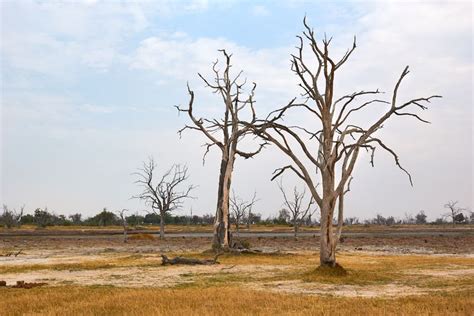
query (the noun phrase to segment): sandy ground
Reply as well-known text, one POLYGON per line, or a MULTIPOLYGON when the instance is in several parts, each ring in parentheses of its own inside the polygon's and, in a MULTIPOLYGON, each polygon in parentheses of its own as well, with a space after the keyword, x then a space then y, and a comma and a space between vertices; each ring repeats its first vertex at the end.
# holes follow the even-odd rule
MULTIPOLYGON (((161 266, 160 253, 177 253, 200 252, 209 248, 210 241, 205 238, 197 238, 182 240, 134 240, 124 245, 120 237, 102 238, 64 238, 17 237, 0 240, 0 267, 5 273, 0 274, 0 279, 12 285, 19 280, 27 282, 46 282, 48 286, 67 285, 84 285, 126 287, 169 287, 184 286, 198 282, 211 282, 216 278, 232 280, 245 279, 245 286, 258 290, 305 294, 310 295, 331 295, 353 297, 391 297, 424 294, 439 290, 435 288, 420 288, 403 284, 394 283, 371 285, 328 284, 298 280, 271 280, 275 276, 281 276, 289 271, 294 273, 308 268, 295 265, 250 264, 240 265, 223 264, 208 266, 161 266), (126 261, 126 266, 101 266, 101 263, 126 261), (17 256, 7 254, 20 251, 17 256)), ((391 254, 407 255, 416 254, 473 258, 473 264, 468 267, 448 266, 429 269, 414 269, 403 271, 404 274, 418 278, 427 277, 440 279, 474 278, 473 238, 468 236, 464 238, 454 237, 450 240, 433 237, 428 241, 422 240, 399 239, 395 240, 371 239, 346 240, 340 247, 341 252, 380 256, 391 254)), ((297 240, 256 239, 250 241, 254 248, 270 251, 299 254, 318 251, 314 237, 297 240)), ((469 284, 470 288, 474 289, 474 284, 469 284)), ((449 286, 442 289, 449 290, 449 286)))

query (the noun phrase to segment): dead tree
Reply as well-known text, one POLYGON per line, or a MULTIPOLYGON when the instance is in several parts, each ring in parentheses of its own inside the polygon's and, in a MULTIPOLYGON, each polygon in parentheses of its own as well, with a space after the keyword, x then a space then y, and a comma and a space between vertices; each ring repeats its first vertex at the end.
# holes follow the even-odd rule
POLYGON ((224 54, 225 62, 222 71, 218 69, 219 61, 214 62, 212 68, 214 75, 214 80, 210 81, 199 74, 205 85, 221 98, 223 110, 223 116, 219 118, 204 118, 196 116, 193 108, 195 95, 188 85, 188 92, 190 96, 188 108, 177 107, 178 111, 187 113, 193 124, 187 125, 178 132, 180 136, 185 129, 198 130, 207 137, 206 150, 202 159, 204 164, 206 155, 212 147, 216 146, 220 150, 221 156, 217 200, 217 206, 214 227, 213 248, 218 249, 222 248, 227 249, 231 243, 229 204, 231 183, 235 160, 237 156, 247 159, 253 157, 260 152, 266 143, 262 143, 255 151, 249 152, 241 150, 238 144, 251 130, 248 126, 244 127, 238 122, 246 116, 251 118, 248 123, 255 123, 256 119, 254 104, 254 93, 257 86, 254 82, 248 94, 244 91, 246 80, 241 80, 242 71, 235 76, 231 76, 231 56, 224 50, 219 50, 224 54))
POLYGON ((299 228, 306 218, 314 214, 316 210, 313 206, 315 203, 313 197, 310 198, 306 205, 305 200, 306 191, 305 188, 302 192, 298 191, 296 185, 293 190, 293 195, 289 199, 283 186, 282 179, 278 185, 279 188, 282 193, 284 199, 284 203, 285 207, 289 210, 291 218, 290 219, 292 223, 294 230, 294 237, 296 241, 298 233, 299 228))
POLYGON ((303 36, 298 36, 299 42, 295 55, 291 55, 292 71, 297 75, 302 93, 302 99, 295 98, 286 105, 272 112, 264 119, 253 125, 255 133, 265 141, 272 143, 290 158, 291 163, 274 171, 273 180, 289 169, 305 182, 312 196, 319 207, 321 215, 320 264, 333 267, 336 265, 336 245, 341 235, 343 222, 344 196, 348 191, 352 173, 362 150, 370 153, 370 164, 374 164, 374 155, 377 148, 385 151, 393 157, 396 165, 407 174, 412 184, 411 175, 402 167, 397 153, 378 137, 377 133, 391 117, 411 117, 425 123, 429 123, 411 109, 426 110, 425 104, 440 96, 421 97, 400 103, 398 96, 401 83, 408 74, 408 66, 404 69, 396 83, 390 101, 377 98, 381 93, 379 90, 359 91, 336 98, 335 83, 336 73, 346 62, 356 48, 355 37, 351 48, 337 61, 329 52, 331 40, 325 37, 319 43, 312 28, 307 24, 305 18, 303 36), (385 106, 384 113, 366 126, 359 126, 353 121, 354 115, 372 106, 385 106), (311 127, 299 123, 293 124, 287 120, 283 123, 283 118, 294 110, 298 110, 298 117, 304 117, 311 127), (333 216, 338 206, 337 227, 333 229, 333 216), (306 56, 306 45, 309 46, 310 57, 306 56))
POLYGON ((0 217, 0 223, 2 223, 6 228, 19 227, 21 223, 21 219, 23 215, 24 209, 25 206, 22 206, 18 212, 16 209, 9 209, 7 205, 5 203, 3 206, 3 212, 1 216, 0 217))
POLYGON ((162 260, 162 265, 209 265, 220 264, 217 260, 220 255, 220 253, 219 253, 215 255, 213 259, 206 259, 202 260, 193 258, 186 258, 178 256, 174 258, 170 259, 165 255, 161 254, 162 260))
POLYGON ((127 209, 123 209, 117 213, 121 221, 123 229, 123 242, 126 243, 128 242, 128 238, 127 234, 128 228, 128 224, 126 218, 126 214, 128 211, 127 209))
POLYGON ((193 185, 189 185, 183 190, 178 189, 189 179, 187 166, 176 164, 163 174, 155 185, 153 178, 156 166, 154 160, 151 156, 148 161, 143 163, 143 167, 134 173, 138 178, 135 182, 144 189, 141 193, 132 197, 142 200, 151 207, 151 211, 155 214, 160 216, 160 238, 164 238, 164 234, 165 216, 169 213, 181 208, 185 199, 192 198, 189 193, 196 187, 193 185))
POLYGON ((237 235, 239 235, 239 231, 240 225, 245 217, 246 216, 250 217, 252 209, 257 200, 255 191, 251 200, 247 201, 235 195, 234 190, 232 196, 230 200, 230 207, 232 216, 235 222, 237 235))
MULTIPOLYGON (((461 217, 460 215, 464 211, 467 209, 463 208, 457 206, 458 202, 459 201, 448 201, 443 207, 449 210, 449 212, 443 216, 451 218, 453 227, 455 226, 456 222, 458 222, 458 218, 461 217)), ((464 219, 464 216, 462 216, 463 219, 464 219)))

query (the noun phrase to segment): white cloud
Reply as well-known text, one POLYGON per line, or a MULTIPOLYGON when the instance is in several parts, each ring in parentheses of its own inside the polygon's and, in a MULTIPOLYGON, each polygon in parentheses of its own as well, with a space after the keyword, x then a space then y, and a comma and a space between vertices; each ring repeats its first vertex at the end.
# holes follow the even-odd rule
POLYGON ((256 16, 266 16, 270 15, 270 12, 265 6, 261 5, 255 5, 257 6, 253 6, 251 10, 251 13, 256 16))
MULTIPOLYGON (((242 69, 249 83, 254 82, 258 83, 257 92, 257 100, 265 100, 285 102, 289 98, 297 93, 296 82, 289 69, 288 47, 253 50, 224 38, 193 38, 183 35, 178 39, 165 36, 153 37, 143 40, 131 59, 130 68, 135 69, 143 69, 155 72, 159 75, 182 81, 190 81, 193 86, 202 86, 202 82, 198 79, 197 72, 213 80, 212 63, 218 59, 223 63, 223 55, 218 50, 223 49, 232 54, 232 70, 235 76, 242 69)), ((219 64, 218 68, 222 69, 223 65, 219 64)))
POLYGON ((107 106, 102 106, 87 104, 85 104, 81 106, 80 109, 87 112, 97 113, 101 113, 106 114, 115 112, 117 109, 118 108, 107 106))

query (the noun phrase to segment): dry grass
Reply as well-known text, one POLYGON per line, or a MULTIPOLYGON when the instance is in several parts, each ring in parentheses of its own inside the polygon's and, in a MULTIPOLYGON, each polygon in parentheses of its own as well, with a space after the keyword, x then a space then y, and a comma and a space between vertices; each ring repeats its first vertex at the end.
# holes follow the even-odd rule
MULTIPOLYGON (((474 258, 470 255, 403 255, 362 252, 338 252, 338 262, 345 268, 345 273, 334 273, 317 269, 319 259, 318 252, 286 247, 294 253, 226 255, 219 257, 220 265, 210 266, 181 266, 162 267, 158 247, 147 246, 141 250, 152 250, 136 253, 138 244, 152 244, 146 239, 127 244, 119 243, 110 249, 108 244, 97 248, 62 246, 61 251, 53 244, 38 243, 41 249, 25 249, 24 257, 10 258, 0 263, 0 277, 5 272, 4 278, 10 285, 19 279, 29 282, 46 281, 49 286, 27 290, 23 289, 0 288, 0 315, 162 315, 166 314, 181 315, 239 315, 243 314, 262 315, 302 314, 319 315, 349 314, 388 315, 469 315, 474 308, 474 258), (50 260, 40 264, 29 264, 30 259, 43 259, 50 260)), ((179 242, 188 246, 186 251, 177 246, 166 252, 169 257, 177 255, 210 259, 212 255, 189 249, 189 240, 179 242)))
POLYGON ((151 234, 147 234, 141 233, 140 234, 136 234, 130 235, 128 237, 129 240, 155 240, 155 236, 151 234))
POLYGON ((466 292, 450 293, 440 293, 428 296, 415 296, 392 299, 380 298, 344 298, 292 295, 249 290, 241 287, 223 286, 201 289, 193 288, 171 289, 121 289, 106 287, 66 287, 38 288, 29 290, 15 289, 0 289, 0 309, 3 315, 165 315, 291 315, 333 315, 337 314, 374 315, 469 315, 474 309, 474 304, 471 293, 466 292))

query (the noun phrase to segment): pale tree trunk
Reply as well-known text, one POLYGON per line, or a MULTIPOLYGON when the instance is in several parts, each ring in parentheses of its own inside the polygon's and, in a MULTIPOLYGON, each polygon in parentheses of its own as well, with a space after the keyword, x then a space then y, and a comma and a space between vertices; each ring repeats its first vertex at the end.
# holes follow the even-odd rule
POLYGON ((229 204, 232 170, 233 172, 234 157, 230 157, 221 161, 221 166, 220 170, 218 194, 218 198, 215 222, 214 227, 213 248, 222 249, 228 249, 231 243, 230 228, 230 221, 229 204))
POLYGON ((122 220, 123 228, 123 242, 126 243, 128 242, 128 237, 127 232, 128 228, 128 224, 125 218, 125 216, 122 220))
POLYGON ((160 239, 164 239, 165 235, 164 227, 165 225, 165 211, 160 211, 160 239))
MULTIPOLYGON (((333 241, 334 237, 332 223, 332 216, 329 205, 325 205, 321 210, 321 217, 320 240, 320 266, 329 266, 334 267, 336 264, 335 252, 333 246, 334 242, 333 241)), ((328 204, 327 202, 323 204, 328 204)))
POLYGON ((333 195, 334 189, 334 172, 331 166, 327 166, 325 170, 322 171, 323 193, 321 209, 320 251, 320 265, 333 267, 336 266, 335 245, 335 237, 333 229, 333 218, 335 203, 335 199, 333 195))
POLYGON ((297 240, 298 230, 298 223, 296 218, 293 219, 294 233, 294 239, 297 240))

